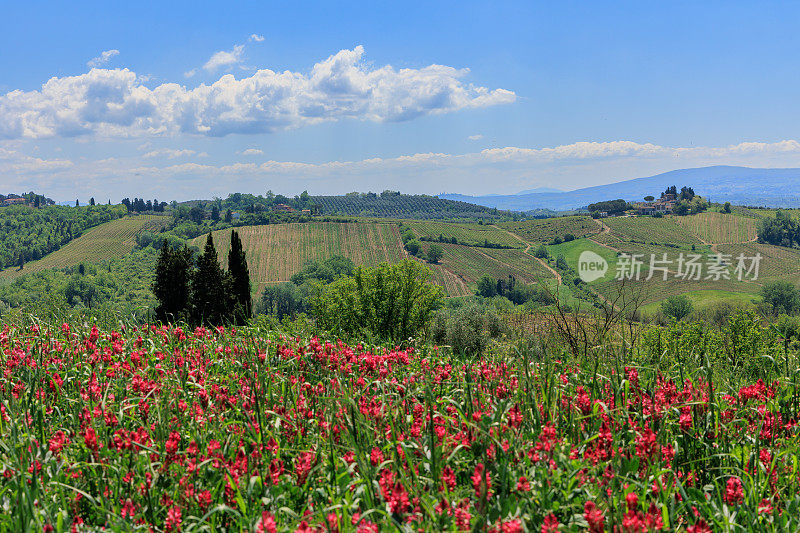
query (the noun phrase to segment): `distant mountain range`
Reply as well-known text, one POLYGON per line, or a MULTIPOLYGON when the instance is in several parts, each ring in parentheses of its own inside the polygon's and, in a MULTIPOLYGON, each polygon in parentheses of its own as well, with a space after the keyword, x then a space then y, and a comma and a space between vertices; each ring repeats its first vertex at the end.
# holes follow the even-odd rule
POLYGON ((538 209, 547 209, 559 211, 574 210, 595 202, 620 198, 630 201, 640 200, 647 195, 657 196, 670 185, 693 187, 696 193, 715 202, 729 202, 738 205, 777 207, 800 207, 800 168, 772 169, 726 166, 714 166, 677 170, 651 176, 564 192, 555 192, 536 189, 511 195, 496 195, 470 196, 458 194, 441 194, 440 198, 467 202, 505 210, 526 211, 538 209))

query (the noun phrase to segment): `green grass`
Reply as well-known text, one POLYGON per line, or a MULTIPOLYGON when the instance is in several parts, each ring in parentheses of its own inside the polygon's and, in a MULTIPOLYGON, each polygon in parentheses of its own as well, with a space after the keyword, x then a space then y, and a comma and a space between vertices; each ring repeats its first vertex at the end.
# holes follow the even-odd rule
MULTIPOLYGON (((725 303, 740 307, 744 307, 753 306, 753 301, 761 299, 756 295, 751 293, 726 291, 722 290, 700 290, 683 293, 692 303, 696 310, 706 308, 721 303, 725 303)), ((641 307, 641 311, 647 313, 652 313, 660 309, 660 305, 664 300, 653 301, 641 307)))
POLYGON ((568 265, 578 272, 579 260, 581 253, 588 250, 594 252, 604 258, 608 262, 609 267, 605 275, 600 281, 613 279, 617 261, 617 256, 615 252, 594 242, 586 237, 569 242, 556 245, 545 246, 551 257, 550 262, 551 266, 555 266, 555 261, 558 255, 564 255, 568 265))

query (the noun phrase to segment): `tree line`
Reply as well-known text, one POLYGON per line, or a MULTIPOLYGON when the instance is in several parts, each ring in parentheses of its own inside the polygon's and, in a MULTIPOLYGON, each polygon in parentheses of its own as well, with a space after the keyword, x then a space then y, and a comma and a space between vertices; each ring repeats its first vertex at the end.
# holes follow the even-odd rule
POLYGON ((196 325, 219 325, 227 323, 245 323, 252 314, 251 289, 245 252, 237 231, 231 230, 231 247, 227 259, 228 269, 223 271, 210 231, 203 251, 194 261, 192 251, 187 247, 175 248, 165 238, 158 258, 152 290, 159 303, 155 311, 157 319, 165 323, 183 320, 196 325))

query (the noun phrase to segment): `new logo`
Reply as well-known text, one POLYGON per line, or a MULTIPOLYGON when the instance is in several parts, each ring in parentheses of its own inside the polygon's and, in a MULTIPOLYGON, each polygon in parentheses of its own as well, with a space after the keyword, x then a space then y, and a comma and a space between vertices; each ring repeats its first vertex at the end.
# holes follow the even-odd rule
POLYGON ((602 257, 591 250, 584 250, 579 257, 578 268, 578 272, 580 279, 587 283, 590 283, 604 276, 608 269, 608 262, 602 257))

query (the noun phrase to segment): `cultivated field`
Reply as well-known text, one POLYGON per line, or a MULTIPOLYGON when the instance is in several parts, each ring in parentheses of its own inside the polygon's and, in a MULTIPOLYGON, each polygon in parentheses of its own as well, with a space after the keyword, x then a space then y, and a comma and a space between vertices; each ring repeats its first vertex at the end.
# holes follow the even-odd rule
POLYGON ((0 271, 0 278, 12 279, 28 273, 51 269, 58 269, 76 265, 82 262, 96 262, 108 259, 118 258, 132 251, 135 244, 134 238, 137 233, 147 230, 156 231, 170 221, 168 217, 152 215, 141 215, 137 216, 129 216, 111 221, 89 229, 79 237, 71 241, 58 250, 36 261, 26 263, 23 270, 19 270, 15 267, 0 271))
MULTIPOLYGON (((253 289, 260 292, 267 283, 289 281, 292 275, 300 270, 307 261, 322 260, 335 255, 347 256, 357 265, 374 266, 381 262, 398 262, 407 256, 402 246, 398 226, 393 224, 312 222, 308 223, 276 224, 260 226, 245 226, 236 229, 240 236, 246 253, 253 289)), ((212 232, 220 260, 223 265, 227 265, 227 253, 230 247, 231 229, 212 232)), ((203 249, 206 237, 201 235, 191 243, 203 249)))
POLYGON ((568 233, 578 238, 600 232, 600 226, 588 216, 569 216, 565 217, 532 220, 516 222, 504 222, 496 225, 501 228, 515 233, 527 241, 534 243, 544 243, 551 242, 556 237, 563 238, 568 233))
POLYGON ((468 285, 474 291, 476 281, 484 275, 488 275, 494 278, 506 278, 509 274, 522 281, 533 283, 542 279, 553 278, 552 274, 531 256, 519 249, 490 249, 448 244, 442 244, 444 254, 440 265, 428 265, 437 270, 442 269, 448 271, 468 285))
POLYGON ((718 244, 729 243, 742 243, 755 240, 757 236, 757 221, 751 217, 740 216, 731 214, 712 212, 706 212, 695 215, 679 217, 673 217, 678 224, 705 243, 718 244))
POLYGON ((488 242, 491 245, 495 245, 515 247, 523 247, 523 243, 508 232, 495 226, 465 223, 448 223, 432 221, 412 221, 404 223, 420 238, 424 237, 428 239, 438 240, 440 236, 448 241, 452 238, 456 239, 457 243, 462 244, 481 246, 488 242))
POLYGON ((700 240, 688 230, 676 223, 674 217, 655 218, 649 217, 609 217, 601 221, 610 227, 613 234, 619 236, 621 240, 630 240, 643 243, 699 244, 700 240))

